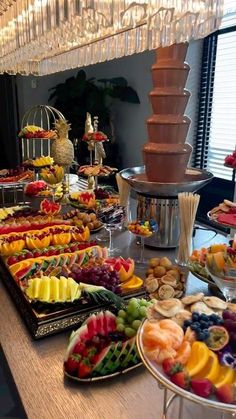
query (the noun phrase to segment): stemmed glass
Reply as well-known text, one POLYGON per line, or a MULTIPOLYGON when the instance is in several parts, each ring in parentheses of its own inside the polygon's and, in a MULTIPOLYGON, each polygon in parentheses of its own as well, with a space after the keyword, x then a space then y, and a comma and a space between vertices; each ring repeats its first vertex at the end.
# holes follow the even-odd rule
POLYGON ((117 205, 114 206, 104 207, 99 210, 98 213, 98 217, 103 223, 105 228, 109 233, 109 246, 108 248, 109 256, 111 256, 118 253, 119 249, 114 247, 113 232, 121 228, 125 218, 125 211, 124 207, 117 205))
POLYGON ((134 221, 129 223, 128 226, 128 230, 133 234, 140 238, 140 254, 138 259, 135 259, 135 262, 140 265, 144 265, 146 264, 146 260, 144 256, 144 247, 145 241, 144 243, 145 238, 148 238, 152 236, 154 232, 157 232, 158 228, 156 223, 153 219, 149 221, 134 221))
POLYGON ((64 171, 63 167, 56 165, 54 166, 47 167, 41 170, 40 175, 40 176, 51 189, 52 189, 53 195, 52 199, 55 203, 55 195, 56 189, 60 186, 62 181, 64 177, 64 171))
POLYGON ((210 265, 208 261, 206 261, 206 265, 205 267, 207 272, 214 281, 217 286, 221 291, 223 294, 225 298, 226 302, 231 302, 231 301, 236 299, 236 268, 231 267, 229 266, 223 269, 222 273, 216 273, 210 265))

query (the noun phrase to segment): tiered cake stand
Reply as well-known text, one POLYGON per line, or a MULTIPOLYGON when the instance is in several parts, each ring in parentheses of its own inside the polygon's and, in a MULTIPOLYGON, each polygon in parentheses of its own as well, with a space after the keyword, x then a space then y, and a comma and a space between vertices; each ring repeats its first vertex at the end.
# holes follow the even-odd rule
POLYGON ((210 172, 201 169, 187 168, 184 181, 177 183, 171 183, 149 182, 147 179, 144 166, 123 169, 120 174, 124 180, 126 180, 137 194, 138 207, 137 208, 137 219, 149 219, 154 218, 158 225, 158 232, 154 234, 149 238, 145 240, 145 244, 155 247, 166 248, 172 248, 177 247, 179 236, 178 194, 180 192, 195 192, 212 180, 213 176, 210 172))

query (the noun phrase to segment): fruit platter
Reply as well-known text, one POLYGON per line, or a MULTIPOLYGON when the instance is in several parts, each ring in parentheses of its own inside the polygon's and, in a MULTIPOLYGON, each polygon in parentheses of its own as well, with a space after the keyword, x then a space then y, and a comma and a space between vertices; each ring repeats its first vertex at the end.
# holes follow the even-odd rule
POLYGON ((28 125, 24 127, 23 127, 19 133, 18 136, 19 138, 34 139, 47 139, 45 140, 51 139, 55 139, 57 136, 56 132, 53 130, 46 130, 41 127, 34 125, 28 125))
MULTIPOLYGON (((1 209, 0 242, 0 265, 1 275, 34 338, 39 338, 79 324, 87 313, 107 308, 120 307, 123 301, 133 296, 144 295, 143 280, 134 274, 135 265, 133 259, 113 258, 108 258, 108 250, 97 245, 96 241, 90 239, 90 225, 91 219, 79 223, 75 222, 71 213, 65 214, 64 219, 60 212, 60 204, 45 199, 41 203, 39 210, 28 207, 16 207, 1 209)), ((87 216, 96 215, 84 213, 87 216)))
POLYGON ((24 167, 27 167, 36 169, 53 165, 54 161, 52 157, 48 156, 41 156, 34 159, 29 159, 24 161, 23 163, 24 167))
POLYGON ((236 203, 232 202, 228 200, 224 200, 223 202, 219 204, 219 205, 208 212, 208 217, 211 221, 220 226, 236 229, 236 203))
POLYGON ((202 248, 193 250, 193 251, 190 257, 188 266, 191 272, 196 276, 202 280, 212 285, 214 285, 213 281, 206 269, 206 261, 209 254, 212 262, 218 271, 220 272, 224 266, 224 264, 227 260, 233 262, 235 261, 235 243, 232 241, 229 245, 225 243, 219 244, 214 244, 207 248, 203 247, 202 248))
POLYGON ((84 191, 80 192, 72 192, 69 197, 70 203, 73 206, 80 209, 95 209, 97 205, 96 200, 95 194, 93 192, 89 191, 84 191))
POLYGON ((96 214, 95 212, 91 210, 91 212, 84 212, 78 209, 74 209, 65 213, 63 216, 63 219, 68 220, 72 220, 74 225, 79 226, 89 227, 90 233, 94 233, 100 231, 103 227, 103 223, 98 219, 96 214))
POLYGON ((20 168, 12 169, 4 169, 0 171, 0 185, 2 186, 11 184, 22 183, 30 182, 33 178, 34 177, 34 173, 32 171, 28 170, 24 170, 23 168, 19 167, 20 168))
POLYGON ((146 318, 147 309, 151 306, 152 302, 144 299, 132 298, 117 311, 113 312, 108 310, 95 313, 89 316, 77 330, 72 332, 65 355, 64 362, 64 374, 72 380, 86 382, 106 379, 129 371, 140 366, 141 362, 136 345, 136 339, 137 331, 141 324, 142 320, 146 318))
POLYGON ((236 396, 235 392, 236 378, 236 305, 231 303, 227 303, 216 297, 205 297, 202 293, 186 296, 182 300, 172 299, 164 301, 158 301, 150 306, 147 311, 147 318, 142 324, 138 331, 137 338, 137 345, 140 356, 143 362, 152 375, 166 388, 182 397, 207 406, 228 412, 235 413, 236 396))

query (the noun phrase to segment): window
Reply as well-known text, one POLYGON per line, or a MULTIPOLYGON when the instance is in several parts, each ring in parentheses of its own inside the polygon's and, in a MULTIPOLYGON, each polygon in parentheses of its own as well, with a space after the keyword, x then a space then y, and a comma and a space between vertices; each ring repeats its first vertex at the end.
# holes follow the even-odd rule
POLYGON ((202 66, 199 99, 199 106, 197 132, 194 147, 193 165, 197 167, 206 169, 213 173, 215 177, 212 182, 199 191, 201 198, 197 215, 197 219, 205 223, 209 223, 207 216, 207 212, 225 199, 233 200, 235 184, 234 181, 235 172, 231 169, 224 167, 224 160, 225 156, 232 153, 236 145, 236 0, 225 0, 224 6, 225 10, 224 17, 220 30, 204 39, 203 47, 202 66))
POLYGON ((236 141, 236 4, 235 0, 225 0, 225 14, 220 31, 213 34, 204 40, 202 70, 199 113, 199 120, 194 162, 197 167, 206 168, 217 177, 228 180, 232 180, 233 174, 232 170, 224 167, 224 159, 226 155, 231 153, 235 149, 236 141))

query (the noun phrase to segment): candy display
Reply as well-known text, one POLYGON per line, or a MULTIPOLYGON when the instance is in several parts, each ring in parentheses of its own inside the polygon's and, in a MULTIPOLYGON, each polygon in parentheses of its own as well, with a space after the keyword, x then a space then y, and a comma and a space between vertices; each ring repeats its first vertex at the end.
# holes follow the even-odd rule
POLYGON ((149 260, 148 268, 146 272, 145 286, 146 290, 150 293, 151 298, 163 300, 168 299, 173 297, 178 298, 182 297, 185 290, 186 274, 182 272, 179 266, 173 265, 171 261, 166 257, 160 258, 153 258, 149 260))
POLYGON ((141 236, 148 237, 152 235, 154 233, 153 232, 157 231, 157 225, 155 221, 153 220, 147 221, 149 220, 143 220, 139 221, 134 221, 128 224, 128 230, 134 234, 141 236))

